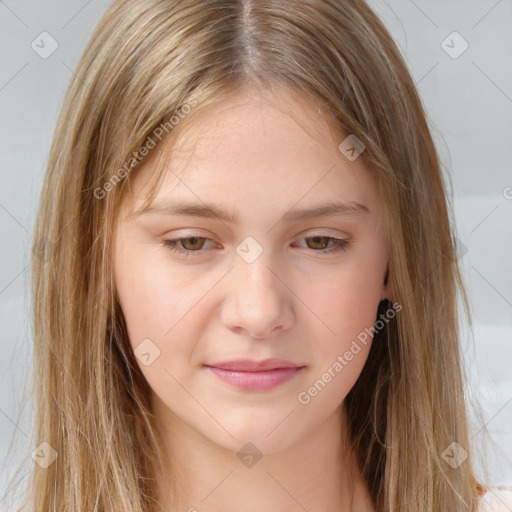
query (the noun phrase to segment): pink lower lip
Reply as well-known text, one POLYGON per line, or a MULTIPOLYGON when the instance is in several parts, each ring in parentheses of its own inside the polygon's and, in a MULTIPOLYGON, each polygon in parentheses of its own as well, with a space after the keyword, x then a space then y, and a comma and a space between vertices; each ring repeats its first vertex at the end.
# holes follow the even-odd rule
POLYGON ((272 370, 260 371, 244 371, 223 369, 215 367, 208 367, 212 372, 222 380, 240 389, 254 391, 271 389, 287 381, 300 372, 303 367, 283 368, 277 368, 272 370))

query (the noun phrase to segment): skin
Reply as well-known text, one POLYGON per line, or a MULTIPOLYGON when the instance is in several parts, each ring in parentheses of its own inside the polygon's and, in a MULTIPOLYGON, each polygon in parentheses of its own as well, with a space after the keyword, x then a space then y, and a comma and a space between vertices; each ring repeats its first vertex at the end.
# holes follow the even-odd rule
POLYGON ((346 437, 346 414, 344 399, 360 375, 370 349, 371 338, 334 378, 307 404, 299 403, 298 394, 309 389, 336 360, 348 350, 358 334, 374 325, 379 301, 391 297, 390 285, 384 285, 388 257, 383 212, 375 185, 360 158, 350 162, 338 149, 340 139, 317 109, 300 97, 284 89, 268 98, 246 90, 216 105, 184 130, 165 162, 169 170, 154 202, 183 200, 216 204, 238 213, 239 221, 236 225, 216 219, 173 215, 156 211, 138 215, 132 213, 142 205, 149 178, 164 153, 158 147, 132 178, 132 194, 125 195, 115 235, 114 262, 115 283, 133 350, 146 338, 161 352, 149 365, 138 363, 152 390, 151 401, 168 457, 181 478, 175 494, 162 485, 162 500, 175 510, 223 512, 272 510, 289 511, 374 511, 368 490, 356 465, 346 461, 351 448, 346 437), (218 379, 204 364, 241 358, 261 360, 272 356, 307 365, 301 372, 280 386, 266 391, 241 391, 218 379), (357 216, 342 215, 284 223, 282 216, 290 210, 312 207, 328 200, 348 200, 364 204, 370 212, 357 216), (235 250, 248 235, 255 239, 264 252, 249 264, 235 250), (263 456, 251 467, 244 465, 236 455, 250 441, 263 456), (173 252, 162 241, 181 238, 180 249, 196 252, 189 258, 173 252), (350 240, 344 250, 328 253, 320 251, 333 246, 333 242, 316 236, 350 240))

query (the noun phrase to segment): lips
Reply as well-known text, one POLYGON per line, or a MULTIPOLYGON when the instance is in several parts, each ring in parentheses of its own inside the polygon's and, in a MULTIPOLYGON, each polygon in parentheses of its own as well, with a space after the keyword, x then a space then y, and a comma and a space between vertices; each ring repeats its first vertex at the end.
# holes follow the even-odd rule
POLYGON ((299 368, 306 365, 298 364, 287 360, 271 358, 261 361, 247 360, 249 359, 241 360, 235 360, 216 363, 207 366, 221 369, 237 371, 251 372, 272 370, 280 368, 299 368))
POLYGON ((243 360, 229 361, 217 363, 213 365, 205 365, 211 372, 222 381, 244 391, 260 391, 272 389, 282 384, 291 379, 301 371, 305 366, 290 361, 279 359, 268 359, 263 361, 243 360))

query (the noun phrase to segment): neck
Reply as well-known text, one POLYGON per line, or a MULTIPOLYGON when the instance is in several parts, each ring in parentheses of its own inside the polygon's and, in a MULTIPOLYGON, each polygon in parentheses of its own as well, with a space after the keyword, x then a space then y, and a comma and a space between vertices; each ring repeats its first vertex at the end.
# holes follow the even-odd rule
MULTIPOLYGON (((161 503, 169 510, 222 512, 274 510, 285 512, 294 512, 298 510, 374 512, 373 506, 367 486, 363 479, 346 434, 346 414, 344 404, 319 427, 298 442, 281 451, 263 454, 259 460, 240 460, 234 452, 216 444, 178 419, 167 408, 164 414, 157 410, 155 416, 166 419, 159 423, 159 432, 164 444, 169 466, 167 475, 159 480, 161 503)), ((163 406, 155 399, 154 406, 158 409, 163 406)))

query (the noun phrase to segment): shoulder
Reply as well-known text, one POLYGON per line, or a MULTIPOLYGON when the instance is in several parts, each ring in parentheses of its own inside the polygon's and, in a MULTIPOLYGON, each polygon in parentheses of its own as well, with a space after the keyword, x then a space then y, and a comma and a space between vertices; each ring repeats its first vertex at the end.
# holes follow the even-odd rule
POLYGON ((490 486, 485 494, 484 494, 479 503, 478 512, 512 512, 512 485, 510 486, 502 485, 504 486, 490 486))

